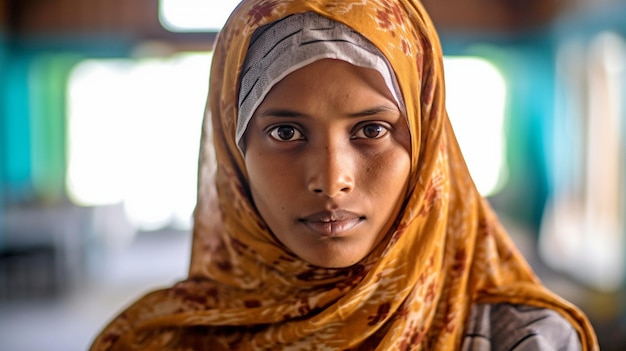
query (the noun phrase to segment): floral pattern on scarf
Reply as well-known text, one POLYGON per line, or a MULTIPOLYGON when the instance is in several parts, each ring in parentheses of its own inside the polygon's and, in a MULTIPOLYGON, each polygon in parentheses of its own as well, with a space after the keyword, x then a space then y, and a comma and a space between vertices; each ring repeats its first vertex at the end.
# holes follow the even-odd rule
POLYGON ((584 350, 597 350, 595 336, 585 316, 576 308, 543 287, 509 238, 486 201, 479 195, 467 169, 446 112, 441 48, 435 29, 422 5, 415 0, 244 0, 233 13, 220 34, 215 48, 199 166, 198 202, 195 214, 194 237, 189 278, 170 288, 152 292, 130 306, 104 329, 92 346, 93 351, 110 350, 452 350, 460 347, 467 317, 472 305, 478 303, 512 302, 552 309, 566 317, 578 331, 584 350), (243 160, 235 141, 238 78, 250 38, 256 28, 293 14, 312 11, 350 26, 377 46, 390 62, 396 74, 406 105, 412 141, 409 195, 403 200, 403 209, 391 233, 361 262, 346 269, 326 269, 312 266, 292 254, 272 235, 252 203, 243 160))

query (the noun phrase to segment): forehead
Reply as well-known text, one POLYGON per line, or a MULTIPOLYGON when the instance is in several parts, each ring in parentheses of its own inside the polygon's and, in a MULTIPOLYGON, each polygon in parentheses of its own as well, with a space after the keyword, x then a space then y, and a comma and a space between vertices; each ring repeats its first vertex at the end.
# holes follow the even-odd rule
POLYGON ((382 98, 388 100, 390 104, 398 107, 390 90, 380 72, 373 69, 356 66, 341 60, 323 59, 305 66, 289 74, 271 88, 260 107, 269 100, 288 105, 295 100, 318 99, 328 97, 325 101, 337 99, 344 100, 344 104, 353 104, 358 101, 352 100, 357 96, 366 96, 371 99, 382 98), (345 100, 348 96, 352 99, 345 100))

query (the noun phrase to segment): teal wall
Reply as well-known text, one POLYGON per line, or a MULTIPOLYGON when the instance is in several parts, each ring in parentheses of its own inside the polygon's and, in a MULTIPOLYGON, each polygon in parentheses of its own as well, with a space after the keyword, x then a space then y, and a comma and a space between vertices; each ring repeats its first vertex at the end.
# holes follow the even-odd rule
POLYGON ((554 108, 554 44, 546 28, 534 32, 513 36, 489 33, 468 35, 455 33, 443 33, 441 39, 445 55, 467 55, 481 57, 495 65, 504 77, 507 90, 507 98, 505 109, 506 156, 508 167, 508 179, 504 188, 490 199, 496 210, 508 218, 526 226, 533 232, 538 232, 549 191, 545 153, 546 141, 544 137, 546 129, 551 125, 554 108))
POLYGON ((118 38, 101 38, 93 41, 86 37, 58 38, 43 38, 40 37, 11 42, 5 39, 0 42, 0 189, 1 193, 0 200, 3 204, 46 203, 65 201, 66 143, 66 115, 67 83, 73 67, 82 60, 88 58, 117 57, 129 57, 130 41, 118 38))

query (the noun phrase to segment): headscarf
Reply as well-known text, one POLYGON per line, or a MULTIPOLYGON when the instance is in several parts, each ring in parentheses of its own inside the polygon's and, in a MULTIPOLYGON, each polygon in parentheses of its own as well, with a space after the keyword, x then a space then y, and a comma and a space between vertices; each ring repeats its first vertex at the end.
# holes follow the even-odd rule
POLYGON ((233 13, 220 34, 215 48, 199 166, 198 200, 195 215, 191 264, 188 278, 172 287, 150 293, 133 304, 110 323, 94 342, 93 350, 459 350, 471 306, 480 303, 510 303, 531 305, 555 310, 567 319, 578 332, 584 350, 597 350, 597 342, 589 322, 579 310, 543 287, 505 232, 486 200, 478 193, 465 164, 446 112, 442 54, 435 29, 421 4, 414 0, 251 0, 242 2, 233 13), (248 177, 236 138, 240 76, 252 34, 260 27, 292 15, 305 12, 313 12, 348 26, 374 44, 392 66, 404 103, 411 136, 411 166, 407 196, 393 230, 360 262, 350 267, 329 269, 312 266, 289 252, 272 234, 254 207, 248 186, 248 177))
POLYGON ((360 67, 370 68, 378 71, 402 113, 406 113, 397 81, 391 65, 382 53, 370 42, 361 35, 343 24, 329 19, 312 12, 305 12, 262 26, 255 31, 251 39, 242 71, 239 91, 238 120, 235 140, 242 149, 242 138, 254 112, 274 85, 292 72, 316 61, 325 58, 341 60, 360 67))

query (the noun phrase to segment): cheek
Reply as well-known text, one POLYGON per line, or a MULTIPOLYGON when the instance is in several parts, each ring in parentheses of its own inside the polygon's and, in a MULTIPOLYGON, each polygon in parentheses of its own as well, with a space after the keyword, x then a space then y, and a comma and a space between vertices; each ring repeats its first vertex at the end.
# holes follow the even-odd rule
POLYGON ((293 172, 287 172, 285 165, 275 159, 259 157, 248 157, 246 161, 252 196, 256 206, 263 216, 275 215, 286 210, 290 198, 293 198, 295 178, 293 172))
POLYGON ((403 197, 407 182, 410 170, 410 159, 408 153, 403 150, 402 151, 394 152, 383 155, 375 162, 371 162, 362 181, 370 190, 376 194, 380 201, 389 204, 395 204, 403 197))

